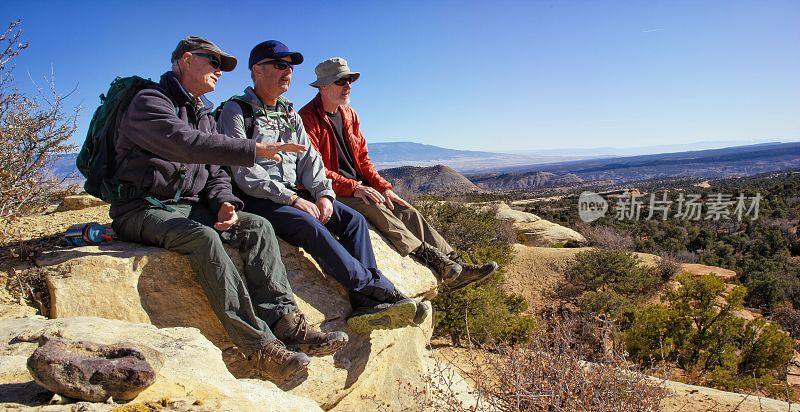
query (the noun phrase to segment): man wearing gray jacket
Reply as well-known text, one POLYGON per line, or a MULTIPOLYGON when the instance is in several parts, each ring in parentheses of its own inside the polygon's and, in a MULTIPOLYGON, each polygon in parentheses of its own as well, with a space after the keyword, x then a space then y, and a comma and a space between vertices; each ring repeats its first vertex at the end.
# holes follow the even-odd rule
POLYGON ((156 246, 187 255, 212 308, 231 339, 238 348, 230 348, 228 355, 244 363, 248 360, 258 376, 280 381, 306 370, 310 355, 332 354, 347 342, 347 335, 342 332, 324 333, 311 329, 295 303, 274 233, 269 223, 259 216, 241 212, 244 203, 232 193, 229 176, 219 165, 253 166, 255 159, 274 159, 279 152, 303 152, 303 146, 279 143, 271 144, 236 139, 217 133, 210 102, 202 96, 213 90, 223 71, 232 71, 237 60, 206 39, 190 36, 180 41, 172 55, 172 69, 161 76, 159 85, 140 91, 134 96, 122 117, 116 136, 116 179, 120 182, 119 199, 111 203, 110 214, 113 227, 120 239, 156 246), (236 247, 244 261, 244 268, 240 273, 223 247, 223 241, 236 247))
POLYGON ((233 180, 241 191, 246 211, 262 216, 269 220, 278 236, 294 246, 301 247, 313 256, 324 272, 333 277, 347 289, 354 314, 347 320, 350 328, 359 333, 366 333, 373 329, 402 327, 423 320, 426 315, 423 306, 418 314, 416 302, 402 295, 377 267, 365 218, 349 207, 336 201, 331 181, 326 177, 323 163, 315 149, 311 146, 299 115, 292 109, 292 104, 281 96, 288 90, 294 66, 303 62, 302 54, 290 51, 282 42, 272 40, 259 43, 250 53, 249 64, 254 86, 246 88, 243 95, 234 97, 224 104, 218 120, 218 130, 227 135, 266 144, 295 143, 307 148, 303 153, 282 153, 280 160, 260 159, 252 166, 232 166, 233 180))

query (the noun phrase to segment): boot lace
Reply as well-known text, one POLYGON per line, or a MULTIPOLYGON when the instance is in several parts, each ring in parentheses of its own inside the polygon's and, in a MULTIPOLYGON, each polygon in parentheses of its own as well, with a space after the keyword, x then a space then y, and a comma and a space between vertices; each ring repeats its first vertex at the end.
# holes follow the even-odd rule
POLYGON ((294 336, 298 336, 302 340, 307 340, 308 324, 304 313, 300 313, 294 317, 293 322, 295 324, 295 328, 292 332, 294 336))
POLYGON ((278 364, 285 364, 293 354, 293 352, 289 351, 280 340, 276 340, 264 346, 256 352, 257 360, 257 365, 262 366, 270 359, 277 361, 278 364))

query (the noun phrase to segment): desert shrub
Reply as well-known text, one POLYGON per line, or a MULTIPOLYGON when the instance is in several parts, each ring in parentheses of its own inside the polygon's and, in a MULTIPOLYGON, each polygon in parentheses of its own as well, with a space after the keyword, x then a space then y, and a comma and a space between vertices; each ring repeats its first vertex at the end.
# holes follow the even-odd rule
MULTIPOLYGON (((77 111, 69 115, 64 114, 63 97, 56 91, 51 77, 48 81, 48 90, 39 89, 35 95, 25 95, 14 85, 13 62, 28 46, 21 38, 20 21, 13 21, 0 36, 0 219, 7 219, 40 211, 65 193, 62 181, 47 169, 59 155, 73 151, 75 147, 68 144, 76 128, 77 111)), ((0 241, 8 240, 10 234, 5 233, 6 225, 0 227, 0 241)))
POLYGON ((455 392, 447 389, 452 387, 452 375, 448 375, 445 367, 435 368, 427 380, 446 383, 437 387, 445 389, 430 389, 418 397, 420 404, 418 410, 427 407, 437 410, 462 411, 487 410, 512 411, 660 411, 659 404, 666 394, 661 382, 642 373, 619 354, 613 354, 603 363, 585 363, 580 349, 576 348, 574 332, 578 327, 572 324, 572 320, 558 321, 549 320, 546 325, 535 333, 529 343, 522 345, 494 345, 482 356, 473 355, 466 360, 469 366, 461 369, 461 373, 475 383, 478 405, 466 405, 459 401, 455 392))
POLYGON ((675 255, 667 253, 662 253, 655 267, 655 271, 660 277, 663 281, 667 281, 670 279, 680 271, 680 264, 678 259, 675 255))
POLYGON ((621 250, 596 249, 578 253, 573 264, 565 271, 565 278, 556 289, 555 293, 560 299, 576 305, 582 309, 598 313, 605 313, 615 316, 621 315, 625 310, 630 309, 635 302, 653 293, 660 283, 660 278, 653 269, 643 265, 640 259, 632 253, 621 250))
POLYGON ((534 327, 535 321, 524 313, 528 306, 522 297, 508 294, 501 289, 503 274, 502 267, 512 260, 514 232, 507 227, 507 223, 496 220, 493 212, 456 204, 440 202, 426 202, 419 204, 419 208, 429 221, 451 245, 458 252, 474 263, 481 263, 494 260, 501 265, 501 269, 481 285, 468 287, 454 292, 443 291, 433 302, 436 309, 436 334, 450 337, 455 346, 461 346, 463 338, 469 343, 479 345, 498 339, 508 342, 524 342, 534 327))
POLYGON ((774 306, 771 315, 772 320, 778 324, 794 338, 796 339, 800 339, 800 310, 795 309, 789 302, 784 302, 774 306))
POLYGON ((597 246, 608 249, 629 250, 634 250, 636 245, 631 235, 610 226, 591 225, 582 223, 576 223, 576 230, 586 238, 590 245, 597 246))
POLYGON ((637 312, 632 327, 625 332, 624 338, 626 347, 632 358, 647 364, 660 361, 666 361, 676 365, 686 371, 686 380, 695 384, 711 385, 725 390, 742 391, 752 391, 756 386, 774 396, 783 394, 785 386, 777 384, 793 352, 793 340, 775 325, 766 323, 762 320, 747 321, 736 316, 734 312, 741 309, 746 290, 739 285, 728 291, 723 281, 711 275, 695 277, 685 273, 678 276, 680 287, 667 293, 667 305, 650 305, 637 312))

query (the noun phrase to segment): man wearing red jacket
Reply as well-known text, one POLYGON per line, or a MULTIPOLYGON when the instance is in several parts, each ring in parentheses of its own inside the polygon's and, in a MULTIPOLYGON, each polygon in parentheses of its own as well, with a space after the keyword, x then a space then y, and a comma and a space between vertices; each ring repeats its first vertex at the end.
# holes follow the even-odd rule
POLYGON ((357 114, 349 105, 349 97, 352 83, 360 78, 360 73, 351 71, 344 58, 334 57, 319 64, 315 70, 318 79, 310 85, 319 89, 317 96, 299 111, 309 138, 323 159, 327 177, 333 181, 333 188, 339 201, 362 213, 393 245, 402 256, 410 254, 431 265, 440 276, 443 283, 451 290, 458 289, 487 277, 499 267, 494 261, 480 266, 467 263, 460 259, 449 244, 424 218, 418 211, 394 192, 390 183, 380 176, 368 155, 367 144, 361 132, 357 114))

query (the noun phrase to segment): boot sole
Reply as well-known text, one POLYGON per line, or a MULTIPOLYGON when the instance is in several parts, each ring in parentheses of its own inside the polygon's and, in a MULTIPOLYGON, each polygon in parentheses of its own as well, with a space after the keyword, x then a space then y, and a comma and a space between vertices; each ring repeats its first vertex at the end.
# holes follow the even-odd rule
MULTIPOLYGON (((462 289, 467 286, 474 285, 479 285, 499 269, 499 265, 495 264, 492 270, 473 281, 462 285, 452 286, 452 287, 445 284, 445 290, 450 291, 456 291, 462 289)), ((456 282, 458 280, 456 277, 456 282)))
POLYGON ((393 305, 383 311, 351 317, 347 321, 348 326, 356 333, 365 334, 377 329, 394 329, 412 325, 416 312, 416 304, 412 299, 407 302, 393 305))
POLYGON ((296 351, 302 352, 310 356, 318 357, 332 355, 342 348, 349 342, 349 338, 346 334, 343 338, 326 342, 322 344, 311 344, 293 345, 291 348, 296 351))

